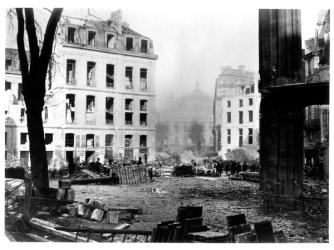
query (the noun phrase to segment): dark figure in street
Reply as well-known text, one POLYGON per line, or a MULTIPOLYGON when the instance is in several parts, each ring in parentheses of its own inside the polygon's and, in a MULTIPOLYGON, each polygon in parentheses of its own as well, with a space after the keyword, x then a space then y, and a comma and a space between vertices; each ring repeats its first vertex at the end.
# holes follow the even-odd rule
POLYGON ((226 162, 225 167, 225 171, 227 175, 230 170, 230 165, 231 163, 230 162, 226 162))
POLYGON ((234 175, 236 171, 236 162, 233 161, 231 164, 231 169, 230 167, 231 172, 231 175, 234 175))
POLYGON ((240 162, 239 161, 236 165, 236 172, 238 175, 241 171, 241 169, 242 167, 240 162))
POLYGON ((72 175, 75 171, 75 164, 73 158, 69 158, 68 163, 69 175, 72 175))
POLYGON ((221 161, 217 163, 217 167, 218 177, 221 177, 222 176, 222 172, 223 168, 222 161, 221 161))
POLYGON ((98 157, 97 160, 94 164, 94 171, 97 172, 101 172, 102 166, 101 162, 100 164, 100 160, 98 157))
POLYGON ((137 163, 137 165, 142 165, 143 164, 140 156, 139 159, 137 163))
POLYGON ((247 163, 245 162, 243 162, 242 166, 242 170, 243 172, 247 171, 248 167, 247 163))
POLYGON ((148 174, 151 182, 153 181, 153 167, 151 166, 149 166, 147 170, 148 170, 148 174))

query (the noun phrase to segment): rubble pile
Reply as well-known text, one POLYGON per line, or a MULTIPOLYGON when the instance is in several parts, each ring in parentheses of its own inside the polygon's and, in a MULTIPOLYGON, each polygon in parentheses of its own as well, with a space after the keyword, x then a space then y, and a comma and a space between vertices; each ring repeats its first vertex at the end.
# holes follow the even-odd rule
POLYGON ((328 181, 324 181, 309 179, 311 178, 308 178, 304 179, 303 187, 304 191, 304 197, 315 198, 327 198, 328 196, 328 181))

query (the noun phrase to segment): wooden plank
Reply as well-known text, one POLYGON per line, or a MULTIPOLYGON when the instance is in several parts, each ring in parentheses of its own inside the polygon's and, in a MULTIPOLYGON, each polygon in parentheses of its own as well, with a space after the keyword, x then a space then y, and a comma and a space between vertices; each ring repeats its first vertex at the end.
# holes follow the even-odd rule
POLYGON ((111 176, 107 176, 107 177, 89 178, 85 179, 71 179, 72 184, 84 184, 100 182, 103 183, 107 183, 111 182, 112 178, 111 176))
POLYGON ((10 240, 9 241, 13 242, 17 242, 15 238, 5 229, 5 233, 6 237, 10 240))
POLYGON ((35 234, 30 233, 26 233, 28 234, 24 234, 34 240, 36 240, 38 242, 53 242, 47 239, 42 237, 35 234))
MULTIPOLYGON (((54 229, 57 227, 59 227, 59 225, 54 223, 49 222, 36 218, 31 218, 29 222, 31 226, 32 226, 40 230, 42 230, 46 232, 51 233, 55 235, 71 241, 76 241, 76 234, 69 232, 61 231, 54 229)), ((77 237, 77 241, 81 242, 85 242, 88 241, 84 238, 79 236, 77 237)), ((90 242, 95 242, 97 241, 90 240, 90 242)))
MULTIPOLYGON (((58 226, 54 229, 69 232, 95 233, 110 233, 115 234, 113 235, 119 234, 146 235, 151 235, 152 233, 152 231, 146 230, 141 230, 121 229, 117 229, 118 227, 117 227, 113 229, 101 229, 97 228, 81 227, 72 227, 58 226)), ((129 224, 121 224, 119 227, 120 228, 125 226, 129 226, 129 224)))
POLYGON ((82 172, 90 176, 90 177, 97 178, 102 177, 98 174, 94 173, 94 172, 87 169, 84 169, 80 171, 82 172))

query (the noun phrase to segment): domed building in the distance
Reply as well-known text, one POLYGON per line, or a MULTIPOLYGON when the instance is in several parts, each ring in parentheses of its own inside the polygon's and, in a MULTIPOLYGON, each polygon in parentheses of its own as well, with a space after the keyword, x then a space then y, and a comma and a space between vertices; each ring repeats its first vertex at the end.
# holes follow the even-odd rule
MULTIPOLYGON (((159 113, 159 117, 157 122, 168 127, 168 131, 162 139, 156 141, 158 150, 160 150, 164 147, 173 150, 179 150, 188 149, 204 151, 211 151, 213 148, 213 136, 212 132, 213 126, 213 116, 212 112, 213 104, 213 97, 203 91, 199 87, 199 83, 196 83, 196 87, 188 94, 178 97, 170 97, 168 101, 168 106, 164 107, 159 113)), ((159 129, 156 130, 157 138, 159 138, 159 129)))

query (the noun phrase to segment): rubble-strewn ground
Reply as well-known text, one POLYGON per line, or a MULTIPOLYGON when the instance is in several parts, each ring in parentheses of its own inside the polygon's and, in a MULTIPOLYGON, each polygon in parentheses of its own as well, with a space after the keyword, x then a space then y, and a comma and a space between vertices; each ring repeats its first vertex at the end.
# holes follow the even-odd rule
MULTIPOLYGON (((143 209, 143 214, 137 217, 131 228, 151 230, 156 224, 163 220, 176 219, 178 205, 203 205, 204 224, 209 225, 213 231, 217 231, 226 232, 226 216, 238 213, 245 213, 247 220, 251 223, 268 219, 272 221, 274 231, 283 230, 290 242, 328 242, 328 202, 326 198, 313 197, 305 200, 306 207, 303 212, 298 211, 275 213, 277 214, 263 215, 260 208, 261 200, 258 190, 260 186, 256 183, 241 181, 230 181, 226 178, 198 177, 173 178, 155 178, 154 182, 143 184, 135 184, 111 186, 107 185, 76 185, 72 186, 76 193, 75 201, 83 201, 87 198, 93 198, 101 201, 113 207, 138 207, 143 209)), ((50 186, 57 187, 57 183, 53 181, 50 186)))

